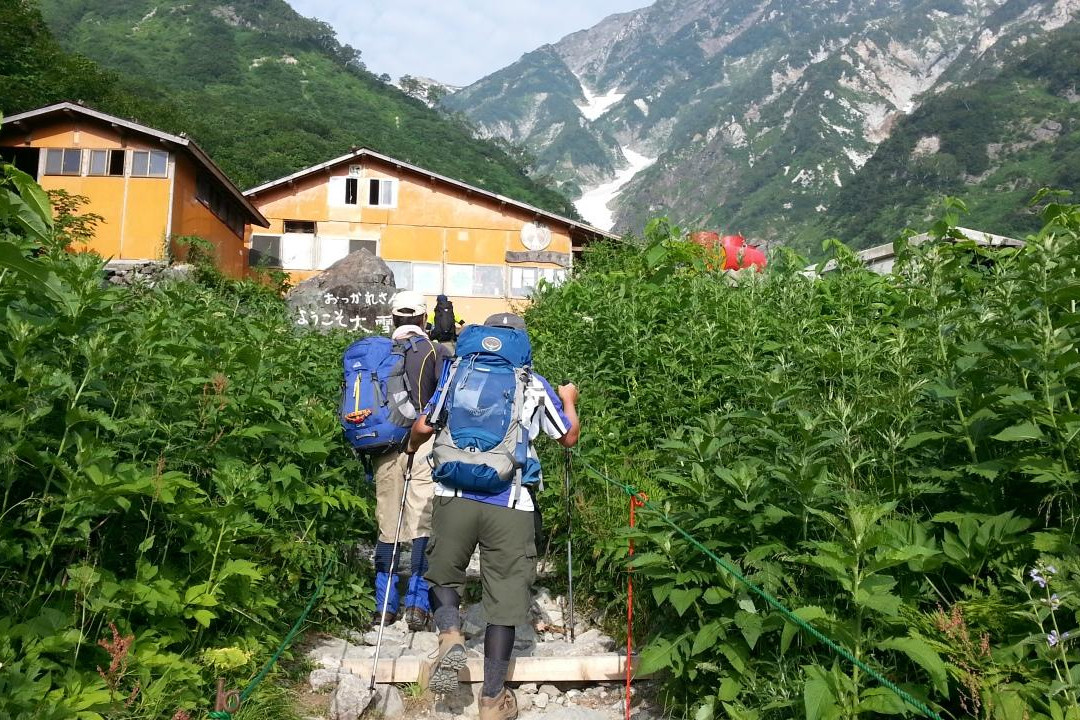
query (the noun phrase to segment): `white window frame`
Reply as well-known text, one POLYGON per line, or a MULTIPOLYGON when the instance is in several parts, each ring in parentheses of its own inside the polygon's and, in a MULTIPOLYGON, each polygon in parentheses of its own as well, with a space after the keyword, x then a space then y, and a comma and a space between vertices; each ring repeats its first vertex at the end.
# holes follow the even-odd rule
POLYGON ((107 148, 103 149, 93 149, 87 150, 88 156, 86 167, 86 172, 87 176, 100 177, 121 177, 126 174, 127 166, 127 155, 126 150, 114 148, 107 148), (113 174, 109 172, 111 164, 112 153, 118 153, 122 154, 121 171, 119 174, 113 174), (94 156, 99 153, 104 154, 105 162, 104 172, 94 172, 94 156))
POLYGON ((397 208, 398 199, 399 181, 395 178, 388 178, 372 177, 370 178, 364 178, 364 185, 362 189, 363 195, 363 205, 367 207, 388 209, 397 208), (374 204, 370 202, 372 182, 379 182, 378 202, 374 204))
POLYGON ((352 241, 357 240, 375 243, 375 254, 378 255, 381 248, 380 238, 378 236, 372 237, 329 235, 316 235, 314 258, 316 266, 312 269, 324 270, 334 263, 350 254, 349 246, 352 241), (328 252, 331 245, 345 243, 345 254, 340 254, 336 252, 328 252))
POLYGON ((130 177, 165 178, 169 177, 169 170, 171 163, 170 153, 166 150, 146 149, 142 150, 132 150, 130 160, 130 177), (165 156, 165 169, 163 174, 151 173, 151 168, 154 155, 163 155, 165 156), (146 154, 146 172, 136 172, 136 157, 141 154, 146 154))
POLYGON ((58 176, 78 176, 83 175, 88 156, 84 149, 80 148, 46 148, 45 153, 43 171, 43 175, 58 176), (79 169, 75 172, 66 172, 64 169, 66 157, 68 153, 79 153, 79 169), (49 172, 49 167, 48 158, 51 153, 60 153, 60 165, 59 172, 49 172))
POLYGON ((400 290, 415 290, 427 295, 437 295, 442 293, 445 283, 444 267, 442 263, 433 262, 398 260, 385 260, 393 272, 396 286, 400 290), (438 280, 435 284, 422 288, 416 288, 415 278, 417 266, 421 267, 430 277, 437 276, 438 280))
POLYGON ((566 268, 550 268, 526 265, 509 265, 508 290, 509 297, 516 298, 529 298, 541 279, 553 284, 558 285, 565 281, 567 272, 566 268), (532 285, 524 285, 524 278, 526 273, 531 274, 534 279, 532 285), (519 277, 520 281, 515 282, 515 274, 519 277))
POLYGON ((444 291, 446 295, 473 297, 495 297, 502 298, 507 296, 506 284, 507 280, 506 266, 494 264, 445 263, 444 291), (499 270, 500 278, 498 291, 494 293, 487 293, 478 291, 476 268, 493 268, 499 270), (460 292, 463 288, 451 285, 452 279, 458 271, 464 273, 465 267, 469 269, 471 284, 468 292, 460 292))

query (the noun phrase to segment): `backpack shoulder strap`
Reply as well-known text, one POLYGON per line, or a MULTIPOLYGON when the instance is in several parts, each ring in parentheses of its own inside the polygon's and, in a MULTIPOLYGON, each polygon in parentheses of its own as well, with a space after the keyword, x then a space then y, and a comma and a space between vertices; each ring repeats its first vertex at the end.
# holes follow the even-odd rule
POLYGON ((441 392, 439 399, 428 420, 428 424, 433 426, 441 422, 441 417, 445 409, 447 397, 450 393, 450 389, 462 360, 459 356, 453 359, 447 373, 445 380, 442 384, 441 392))

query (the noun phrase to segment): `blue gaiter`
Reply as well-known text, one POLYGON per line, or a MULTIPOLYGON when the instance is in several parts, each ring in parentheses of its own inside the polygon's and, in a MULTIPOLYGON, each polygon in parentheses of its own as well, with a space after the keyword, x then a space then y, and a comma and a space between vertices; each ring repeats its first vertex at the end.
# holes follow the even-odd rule
POLYGON ((426 612, 430 611, 428 592, 428 583, 423 577, 428 568, 426 549, 429 537, 415 538, 412 543, 411 571, 405 603, 405 607, 418 607, 426 612))

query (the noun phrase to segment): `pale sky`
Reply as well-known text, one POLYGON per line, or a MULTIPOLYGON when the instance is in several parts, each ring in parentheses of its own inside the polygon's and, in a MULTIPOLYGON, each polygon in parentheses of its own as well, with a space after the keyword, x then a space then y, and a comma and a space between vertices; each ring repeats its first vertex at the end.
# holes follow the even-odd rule
POLYGON ((608 15, 649 6, 653 0, 287 0, 298 13, 328 22, 335 30, 339 41, 357 48, 368 70, 376 74, 388 73, 395 81, 403 74, 428 77, 450 85, 467 85, 517 60, 521 55, 547 43, 553 43, 569 33, 591 27, 608 15))

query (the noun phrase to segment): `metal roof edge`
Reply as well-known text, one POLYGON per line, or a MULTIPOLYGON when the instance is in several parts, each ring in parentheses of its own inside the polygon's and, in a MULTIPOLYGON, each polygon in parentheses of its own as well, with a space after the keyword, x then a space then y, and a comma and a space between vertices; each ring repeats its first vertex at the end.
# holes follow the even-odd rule
POLYGON ((574 228, 613 240, 620 239, 619 235, 557 214, 494 192, 489 191, 372 150, 368 148, 360 148, 349 153, 244 191, 244 196, 249 197, 338 165, 350 160, 367 156, 467 191, 476 193, 497 201, 511 205, 528 212, 564 223, 574 228))
POLYGON ((172 143, 188 151, 191 156, 218 180, 257 224, 263 227, 269 227, 269 222, 228 177, 196 143, 185 135, 175 135, 158 130, 143 124, 128 120, 69 101, 64 101, 32 110, 3 117, 3 126, 60 112, 74 112, 111 125, 123 127, 132 131, 172 143))

